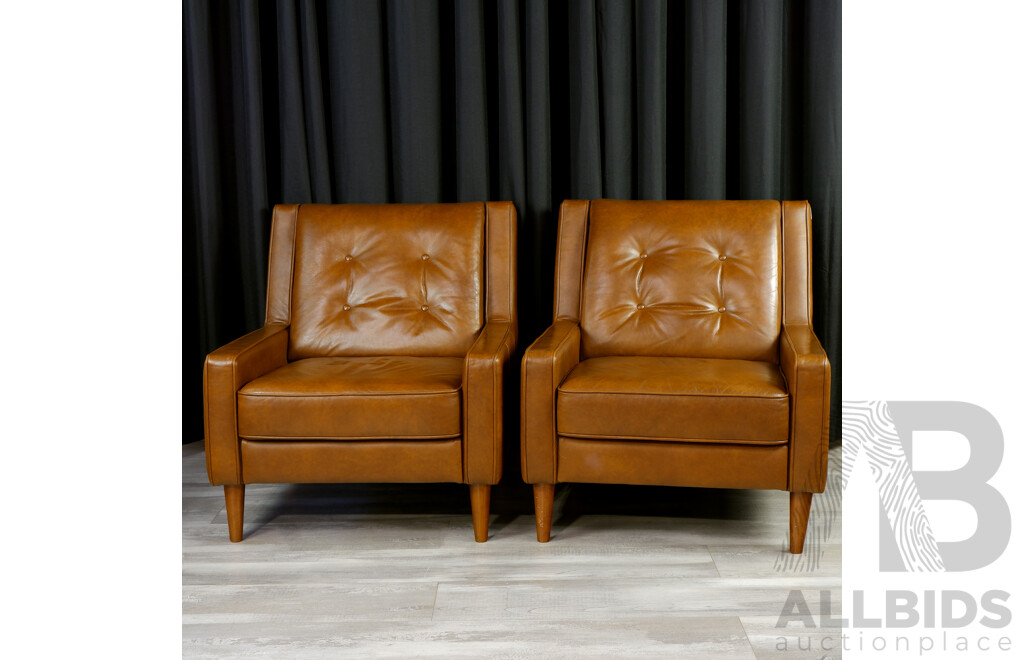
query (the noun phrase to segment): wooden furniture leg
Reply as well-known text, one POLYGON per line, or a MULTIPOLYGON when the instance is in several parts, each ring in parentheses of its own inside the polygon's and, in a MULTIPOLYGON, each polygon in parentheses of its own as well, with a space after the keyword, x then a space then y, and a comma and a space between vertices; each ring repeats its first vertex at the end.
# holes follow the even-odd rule
POLYGON ((794 554, 802 554, 812 499, 812 493, 806 492, 790 492, 790 552, 794 554))
POLYGON ((475 541, 481 543, 487 541, 488 537, 491 485, 470 484, 471 507, 475 541))
POLYGON ((534 484, 533 488, 534 494, 537 540, 542 543, 548 542, 550 538, 553 508, 554 492, 555 484, 534 484))
POLYGON ((225 485, 224 487, 229 533, 230 542, 241 542, 243 533, 244 485, 225 485))

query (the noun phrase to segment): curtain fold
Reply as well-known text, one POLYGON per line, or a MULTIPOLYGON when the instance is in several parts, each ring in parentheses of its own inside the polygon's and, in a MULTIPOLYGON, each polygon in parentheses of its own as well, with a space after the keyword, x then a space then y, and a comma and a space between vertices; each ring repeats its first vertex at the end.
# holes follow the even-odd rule
POLYGON ((455 99, 454 106, 456 161, 455 172, 457 201, 474 201, 488 198, 490 187, 485 32, 483 5, 482 0, 456 0, 454 7, 454 71, 455 99))
MULTIPOLYGON (((727 148, 728 86, 727 66, 728 56, 727 4, 723 2, 701 2, 686 0, 681 29, 685 52, 683 71, 676 75, 682 80, 684 99, 682 118, 684 127, 682 176, 683 182, 681 199, 726 199, 727 164, 726 159, 727 148)), ((733 47, 734 56, 740 49, 741 43, 733 47)))
POLYGON ((815 327, 833 364, 833 437, 838 438, 841 367, 841 4, 820 0, 682 0, 569 0, 444 0, 278 0, 274 2, 185 0, 183 15, 183 149, 185 264, 184 442, 202 437, 201 368, 205 353, 262 324, 270 217, 273 204, 312 202, 431 202, 497 199, 514 201, 519 215, 521 336, 524 347, 550 323, 558 204, 566 198, 709 199, 809 199, 813 209, 815 327))
POLYGON ((327 24, 324 39, 328 56, 327 66, 330 96, 328 100, 333 163, 334 203, 383 203, 392 201, 391 184, 388 99, 389 69, 385 56, 385 27, 382 3, 366 0, 338 0, 326 3, 327 24))
POLYGON ((639 198, 649 200, 665 200, 666 196, 667 149, 668 145, 667 122, 667 65, 669 57, 667 24, 668 20, 668 9, 667 0, 647 0, 636 3, 636 59, 635 64, 637 84, 636 98, 637 110, 637 179, 639 198))

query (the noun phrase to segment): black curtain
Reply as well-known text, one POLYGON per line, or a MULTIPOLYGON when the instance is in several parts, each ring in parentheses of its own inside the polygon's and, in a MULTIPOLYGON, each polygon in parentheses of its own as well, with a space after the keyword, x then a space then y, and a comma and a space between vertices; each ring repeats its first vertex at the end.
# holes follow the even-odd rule
MULTIPOLYGON (((206 352, 262 325, 271 209, 278 202, 430 202, 512 199, 519 213, 521 344, 525 348, 551 321, 557 206, 566 198, 679 199, 810 199, 814 220, 814 324, 833 365, 832 438, 838 440, 841 359, 841 3, 825 0, 575 0, 568 2, 537 0, 280 0, 276 2, 184 0, 184 91, 183 126, 184 289, 183 442, 202 438, 201 367, 206 352)), ((518 442, 510 437, 511 450, 507 470, 518 464, 518 442)))

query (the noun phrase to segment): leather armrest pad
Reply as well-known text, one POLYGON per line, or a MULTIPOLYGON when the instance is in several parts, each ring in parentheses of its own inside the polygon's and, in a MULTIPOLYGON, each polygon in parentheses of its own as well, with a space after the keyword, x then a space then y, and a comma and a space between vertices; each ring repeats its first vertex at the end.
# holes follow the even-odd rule
POLYGON ((555 399, 557 388, 569 373, 579 362, 581 337, 579 325, 574 321, 562 320, 554 323, 526 350, 522 364, 521 383, 521 457, 523 478, 528 483, 555 483, 557 473, 555 399))
POLYGON ((517 330, 516 323, 508 321, 493 321, 486 323, 465 358, 463 377, 463 437, 463 471, 465 483, 474 484, 496 484, 500 479, 502 471, 503 411, 505 368, 515 349, 517 330))
POLYGON ((822 492, 825 486, 828 448, 830 390, 830 364, 818 339, 809 325, 783 325, 780 345, 780 367, 786 380, 790 396, 790 466, 789 489, 794 492, 822 492))
POLYGON ((287 363, 288 328, 286 324, 273 323, 264 326, 210 353, 207 357, 204 369, 204 411, 206 454, 208 474, 212 484, 242 484, 238 451, 236 392, 246 383, 287 363))
POLYGON ((783 325, 780 349, 780 363, 787 378, 798 369, 815 368, 829 370, 830 366, 826 355, 818 339, 811 328, 806 325, 783 325))

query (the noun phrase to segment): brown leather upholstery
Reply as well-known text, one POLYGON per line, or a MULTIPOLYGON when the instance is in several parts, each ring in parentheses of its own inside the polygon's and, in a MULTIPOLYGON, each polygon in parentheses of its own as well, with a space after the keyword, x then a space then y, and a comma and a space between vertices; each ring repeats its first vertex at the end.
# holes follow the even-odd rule
POLYGON ((204 375, 207 464, 211 483, 225 486, 232 540, 241 540, 241 489, 245 484, 272 482, 457 481, 472 485, 476 540, 486 539, 486 488, 500 480, 504 416, 502 405, 508 363, 517 341, 516 274, 516 214, 511 202, 399 205, 280 205, 275 207, 270 248, 266 326, 208 355, 204 375))
POLYGON ((580 363, 559 386, 556 397, 557 430, 560 436, 606 438, 753 444, 782 444, 788 441, 789 404, 787 391, 781 375, 774 364, 767 362, 697 358, 617 356, 587 359, 580 363))
POLYGON ((590 219, 581 302, 582 353, 584 358, 612 355, 642 355, 719 358, 776 361, 781 311, 779 272, 781 233, 781 212, 778 202, 634 202, 597 199, 590 204, 590 219))
POLYGON ((550 533, 550 484, 567 481, 712 487, 785 489, 801 495, 793 500, 793 551, 802 549, 801 515, 806 526, 807 494, 824 490, 828 431, 829 363, 811 328, 810 209, 806 202, 749 201, 567 201, 561 207, 557 253, 554 323, 525 353, 522 365, 522 468, 525 481, 536 485, 539 539, 550 533))
POLYGON ((603 440, 596 442, 581 438, 559 438, 559 461, 558 482, 617 483, 698 487, 706 488, 721 487, 724 481, 734 488, 785 489, 786 446, 712 445, 701 443, 669 444, 660 442, 603 440))
POLYGON ((292 362, 246 384, 238 393, 238 436, 248 439, 434 439, 459 437, 461 433, 461 396, 463 361, 459 358, 437 357, 378 356, 309 358, 292 362))
POLYGON ((295 241, 289 360, 323 356, 411 355, 464 356, 483 323, 484 238, 485 216, 484 204, 454 204, 448 205, 303 205, 300 209, 300 225, 295 241))

